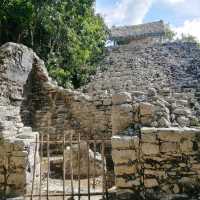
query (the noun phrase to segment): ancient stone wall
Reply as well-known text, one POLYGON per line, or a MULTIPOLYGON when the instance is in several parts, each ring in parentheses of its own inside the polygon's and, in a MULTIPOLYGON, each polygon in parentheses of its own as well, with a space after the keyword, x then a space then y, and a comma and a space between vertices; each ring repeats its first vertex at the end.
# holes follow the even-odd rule
POLYGON ((162 39, 163 41, 162 37, 143 37, 145 38, 135 39, 129 43, 128 42, 127 47, 130 47, 128 48, 133 47, 131 48, 135 47, 139 47, 150 46, 157 43, 162 43, 162 39))
POLYGON ((66 134, 67 130, 75 130, 76 133, 80 132, 82 137, 85 138, 89 137, 91 139, 95 137, 98 138, 110 138, 112 130, 110 115, 111 117, 111 99, 105 96, 99 97, 97 98, 85 95, 80 92, 73 91, 69 89, 64 89, 50 82, 47 74, 38 74, 40 66, 32 72, 31 79, 31 85, 27 97, 21 112, 26 124, 32 126, 34 130, 39 131, 42 135, 50 134, 50 138, 54 140, 58 140, 62 138, 64 134, 66 134), (42 80, 46 79, 47 81, 42 80))
POLYGON ((182 94, 172 96, 168 94, 164 97, 157 94, 155 89, 151 88, 146 93, 140 92, 135 92, 131 94, 126 92, 113 95, 112 100, 112 125, 113 129, 112 146, 112 157, 114 162, 115 174, 115 183, 118 188, 132 189, 133 193, 142 195, 144 194, 153 195, 160 199, 163 195, 168 194, 185 193, 189 192, 192 187, 194 192, 200 185, 199 179, 200 175, 199 147, 200 129, 198 129, 199 121, 196 111, 191 105, 189 99, 183 97, 182 94), (181 95, 181 100, 179 99, 181 95))
MULTIPOLYGON (((116 162, 115 171, 120 174, 116 183, 118 187, 122 183, 126 184, 127 178, 133 180, 132 172, 135 162, 129 166, 129 155, 133 156, 134 152, 142 165, 148 164, 150 157, 155 158, 157 163, 153 165, 149 176, 139 174, 137 178, 143 178, 143 182, 140 181, 141 188, 156 188, 162 179, 154 174, 157 165, 161 174, 167 170, 167 164, 171 165, 172 162, 178 163, 174 168, 174 175, 170 167, 169 173, 163 183, 171 188, 165 190, 171 192, 182 191, 182 186, 174 180, 172 176, 177 176, 180 169, 181 177, 195 178, 199 176, 197 170, 199 163, 197 154, 199 150, 198 138, 199 130, 195 129, 187 129, 183 127, 195 128, 199 126, 200 107, 199 82, 199 61, 200 50, 193 44, 187 44, 175 43, 154 45, 150 47, 130 47, 124 46, 113 49, 103 62, 100 72, 96 76, 83 90, 75 91, 59 87, 48 75, 43 62, 29 48, 9 42, 0 48, 0 110, 0 134, 2 143, 0 147, 6 149, 5 153, 0 153, 1 173, 3 177, 0 185, 3 192, 12 191, 22 193, 30 181, 33 170, 33 154, 35 146, 33 142, 37 134, 44 135, 50 134, 50 139, 55 140, 61 139, 68 130, 75 130, 75 134, 80 132, 82 137, 110 139, 113 133, 113 160, 120 159, 114 156, 122 156, 127 150, 122 168, 116 162), (180 133, 181 138, 167 141, 162 138, 166 131, 172 137, 171 131, 176 135, 180 133), (118 147, 114 146, 117 141, 122 139, 123 145, 118 147), (161 160, 157 159, 164 154, 164 168, 161 160), (186 162, 187 155, 196 161, 186 162), (127 140, 131 145, 124 147, 127 142, 123 140, 127 140), (21 177, 16 183, 11 180, 21 177), (149 137, 148 142, 143 137, 149 137), (182 150, 187 146, 188 151, 182 150), (153 150, 148 153, 152 146, 153 150), (154 186, 145 187, 150 184, 154 186), (184 168, 184 163, 188 164, 184 168), (148 129, 140 128, 149 127, 148 129), (123 174, 126 169, 127 173, 123 174), (171 147, 169 151, 168 145, 171 147)), ((135 170, 136 174, 140 172, 140 168, 135 170)), ((143 170, 150 170, 150 167, 143 168, 143 170)), ((133 186, 132 181, 128 188, 133 186)))
MULTIPOLYGON (((36 135, 45 135, 49 134, 51 140, 58 140, 62 138, 64 134, 69 133, 69 130, 75 130, 76 135, 80 131, 82 139, 103 138, 111 138, 112 131, 111 118, 111 99, 106 96, 98 97, 91 97, 80 92, 64 89, 56 84, 49 76, 43 62, 34 54, 32 50, 22 45, 11 43, 7 43, 0 48, 0 61, 1 65, 0 78, 0 106, 1 110, 0 117, 0 122, 1 148, 7 150, 0 152, 0 169, 2 177, 0 185, 2 192, 9 194, 22 194, 26 192, 28 187, 32 180, 35 145, 36 135)), ((37 157, 36 170, 36 174, 38 177, 38 153, 36 153, 37 157)), ((55 147, 57 153, 61 145, 55 147)), ((54 148, 52 144, 51 148, 54 148)))
POLYGON ((31 184, 33 180, 33 176, 34 164, 35 166, 35 173, 36 179, 39 178, 39 160, 38 149, 35 144, 36 138, 37 133, 33 133, 31 129, 25 128, 21 128, 19 134, 15 137, 7 139, 1 139, 0 152, 0 194, 2 198, 6 196, 9 197, 13 197, 23 195, 26 193, 30 192, 31 184), (35 150, 36 152, 36 163, 34 163, 35 150))
POLYGON ((150 87, 154 87, 157 91, 161 93, 165 90, 170 88, 174 92, 187 92, 191 91, 198 94, 199 92, 199 78, 200 70, 199 66, 200 60, 200 49, 195 44, 189 43, 166 43, 162 44, 157 44, 146 47, 142 47, 120 46, 109 50, 108 54, 99 66, 99 70, 95 76, 91 78, 91 82, 83 88, 83 92, 95 95, 120 93, 118 92, 146 91, 150 87))
POLYGON ((28 77, 35 59, 37 58, 33 51, 21 45, 11 43, 7 43, 0 48, 0 187, 1 197, 18 195, 23 194, 28 190, 28 186, 32 180, 34 161, 34 153, 36 149, 36 152, 37 163, 35 163, 36 169, 36 174, 38 177, 38 170, 39 166, 38 159, 38 155, 35 142, 38 133, 32 131, 31 127, 25 127, 20 113, 22 102, 25 97, 24 94, 28 77))
POLYGON ((141 136, 114 136, 112 139, 112 147, 113 149, 112 154, 115 166, 115 177, 116 175, 115 183, 118 188, 131 188, 136 194, 146 192, 146 195, 150 195, 158 197, 154 199, 160 199, 165 194, 169 195, 172 194, 194 192, 198 193, 200 185, 200 164, 199 157, 200 149, 199 151, 200 141, 200 129, 182 128, 141 128, 141 136))

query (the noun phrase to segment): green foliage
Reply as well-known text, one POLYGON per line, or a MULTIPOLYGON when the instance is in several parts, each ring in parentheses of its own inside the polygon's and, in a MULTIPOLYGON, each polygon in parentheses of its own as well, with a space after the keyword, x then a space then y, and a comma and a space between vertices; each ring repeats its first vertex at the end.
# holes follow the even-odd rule
POLYGON ((169 25, 166 25, 165 32, 165 38, 170 41, 174 39, 176 35, 176 33, 171 29, 169 25))
POLYGON ((10 41, 21 43, 33 48, 36 52, 45 62, 51 76, 57 80, 59 84, 67 87, 71 84, 76 88, 87 82, 90 74, 94 73, 98 61, 104 52, 104 48, 108 30, 100 16, 95 14, 93 6, 95 0, 13 0, 0 0, 0 44, 10 41))
POLYGON ((181 41, 185 42, 198 43, 198 39, 196 37, 189 34, 188 35, 182 34, 181 37, 181 41))
POLYGON ((178 40, 182 42, 195 43, 198 47, 199 49, 200 47, 200 42, 195 36, 188 34, 187 35, 182 33, 181 38, 178 40))

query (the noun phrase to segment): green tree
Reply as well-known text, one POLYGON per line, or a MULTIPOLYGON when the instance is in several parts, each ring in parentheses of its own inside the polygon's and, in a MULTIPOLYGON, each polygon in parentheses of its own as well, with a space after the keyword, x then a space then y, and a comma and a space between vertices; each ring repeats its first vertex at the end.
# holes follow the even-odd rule
POLYGON ((183 34, 182 32, 180 39, 179 37, 178 41, 190 43, 195 43, 196 44, 199 49, 200 47, 200 41, 198 40, 199 39, 194 36, 189 34, 183 34))
POLYGON ((188 34, 187 35, 182 33, 180 40, 184 42, 198 43, 200 42, 198 40, 195 36, 188 34))
POLYGON ((0 10, 0 44, 4 43, 8 41, 19 42, 33 48, 36 52, 45 62, 51 76, 57 80, 59 84, 67 87, 71 84, 76 88, 87 82, 90 75, 95 72, 96 66, 99 59, 104 54, 104 48, 107 37, 107 28, 99 15, 96 15, 93 6, 95 0, 12 0, 0 0, 1 5, 0 10))
POLYGON ((165 38, 170 41, 174 39, 176 35, 176 33, 171 29, 169 25, 166 25, 165 30, 165 38))

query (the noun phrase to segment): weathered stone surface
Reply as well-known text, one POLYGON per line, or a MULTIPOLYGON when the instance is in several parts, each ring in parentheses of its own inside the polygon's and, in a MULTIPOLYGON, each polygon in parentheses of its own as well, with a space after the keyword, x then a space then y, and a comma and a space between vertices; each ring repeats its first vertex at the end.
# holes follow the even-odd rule
POLYGON ((189 118, 185 117, 186 116, 181 116, 177 118, 177 122, 179 123, 181 127, 188 127, 190 124, 190 122, 189 118))
POLYGON ((194 145, 192 141, 190 140, 183 139, 183 141, 181 141, 180 146, 180 148, 181 152, 185 153, 189 153, 193 151, 193 145, 194 145))
POLYGON ((156 179, 145 179, 144 182, 144 186, 147 188, 151 188, 155 187, 159 185, 156 179))
POLYGON ((118 177, 118 175, 122 175, 129 174, 127 175, 134 174, 137 172, 136 167, 137 166, 133 165, 128 164, 130 165, 120 165, 115 167, 115 173, 118 177))
POLYGON ((167 118, 161 117, 162 118, 158 121, 159 127, 165 127, 169 128, 171 126, 170 122, 166 119, 167 118))
POLYGON ((112 114, 111 118, 112 122, 112 131, 113 135, 114 135, 125 129, 129 127, 129 126, 132 122, 133 116, 132 110, 133 110, 132 106, 129 104, 121 104, 123 105, 113 106, 112 109, 112 114))
POLYGON ((159 146, 157 144, 147 143, 142 143, 142 152, 147 155, 152 155, 160 153, 159 152, 159 146))
POLYGON ((180 129, 176 128, 170 128, 168 129, 163 129, 158 133, 158 137, 161 141, 172 142, 179 142, 181 138, 181 134, 180 129))
POLYGON ((157 142, 157 138, 156 134, 143 134, 142 133, 141 138, 144 143, 157 143, 158 141, 157 142))
POLYGON ((119 105, 127 103, 131 103, 132 101, 132 97, 130 93, 126 92, 121 92, 121 93, 113 95, 112 98, 112 103, 115 105, 119 105))
POLYGON ((139 179, 133 180, 135 181, 128 180, 122 179, 124 178, 117 177, 115 183, 117 187, 122 188, 133 188, 135 186, 139 186, 140 184, 140 180, 139 179))
POLYGON ((115 149, 133 149, 137 148, 138 142, 139 138, 137 136, 133 137, 129 136, 113 136, 112 139, 112 148, 115 149))
MULTIPOLYGON (((132 188, 135 192, 139 188, 144 187, 145 190, 151 189, 154 194, 159 188, 166 194, 170 195, 173 193, 178 194, 183 188, 186 189, 192 185, 190 184, 200 186, 197 180, 200 175, 200 165, 197 159, 199 153, 198 149, 194 150, 194 142, 199 134, 199 129, 189 128, 161 128, 143 127, 141 130, 141 136, 139 139, 139 143, 138 147, 132 150, 129 145, 129 149, 124 149, 123 145, 119 145, 117 151, 113 149, 113 159, 119 161, 115 163, 115 174, 121 177, 116 177, 116 184, 121 188, 132 188), (132 161, 127 157, 124 154, 132 151, 136 152, 135 156, 135 160, 132 161), (120 155, 123 155, 124 160, 120 164, 120 155)), ((126 138, 131 140, 131 136, 126 138)), ((159 195, 163 196, 163 192, 159 195)), ((119 137, 123 139, 123 136, 119 137)), ((127 144, 126 148, 128 148, 127 144)))
POLYGON ((164 152, 162 153, 167 152, 172 152, 176 153, 178 150, 178 148, 177 143, 173 142, 165 142, 161 144, 160 148, 160 152, 164 152))
POLYGON ((154 112, 154 106, 151 104, 147 102, 143 102, 145 103, 140 103, 140 112, 141 116, 149 115, 152 116, 154 112))
MULTIPOLYGON (((84 94, 79 91, 67 90, 57 86, 49 77, 42 61, 29 49, 21 45, 9 43, 0 48, 0 65, 1 69, 0 76, 0 135, 5 146, 0 145, 0 171, 10 165, 13 171, 11 178, 18 177, 20 184, 16 185, 14 181, 7 187, 14 187, 21 193, 27 183, 32 179, 34 146, 30 142, 35 140, 35 134, 30 127, 42 134, 49 133, 52 140, 62 139, 64 130, 75 130, 81 133, 82 139, 90 134, 91 138, 97 137, 110 139, 112 133, 122 135, 118 138, 112 139, 113 159, 117 164, 127 164, 122 167, 115 165, 115 171, 122 177, 117 177, 116 182, 121 187, 144 187, 149 188, 160 187, 166 184, 170 191, 175 193, 179 191, 181 183, 194 183, 199 174, 198 162, 199 146, 199 130, 179 128, 192 125, 198 126, 200 113, 198 84, 199 80, 199 49, 193 44, 171 43, 154 45, 143 48, 133 48, 133 45, 119 47, 110 51, 103 65, 109 69, 96 75, 96 80, 91 81, 84 91, 90 94, 84 94), (140 139, 140 126, 157 127, 162 127, 163 129, 142 129, 143 132, 140 139), (121 176, 122 174, 132 172, 130 166, 134 167, 135 175, 121 176), (123 137, 128 127, 131 131, 127 132, 130 137, 123 137), (141 176, 142 170, 146 171, 145 180, 141 176), (25 168, 30 170, 25 172, 26 179, 22 176, 25 168), (8 158, 4 167, 5 157, 8 158), (164 128, 174 126, 178 128, 164 128), (110 94, 116 94, 112 98, 110 94), (162 175, 166 171, 166 176, 162 175), (183 178, 177 177, 179 174, 183 178)), ((83 164, 84 172, 87 167, 83 164)), ((65 132, 68 138, 69 133, 65 132)), ((94 158, 91 153, 91 160, 94 158)))
POLYGON ((136 150, 113 150, 112 153, 112 157, 115 164, 120 164, 127 163, 133 161, 135 161, 137 157, 136 152, 136 150))

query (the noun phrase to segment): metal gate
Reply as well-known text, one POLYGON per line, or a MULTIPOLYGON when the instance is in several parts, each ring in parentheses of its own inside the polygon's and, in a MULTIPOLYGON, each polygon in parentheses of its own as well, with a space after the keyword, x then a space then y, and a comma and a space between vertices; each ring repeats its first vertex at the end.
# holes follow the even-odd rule
POLYGON ((45 199, 51 200, 56 199, 56 200, 63 199, 87 199, 89 200, 95 197, 95 199, 108 199, 108 183, 106 165, 105 146, 110 143, 110 140, 96 139, 92 140, 88 139, 82 139, 79 132, 76 136, 73 131, 68 131, 61 140, 50 140, 49 135, 42 136, 36 138, 35 150, 34 159, 34 164, 32 176, 32 183, 27 190, 27 194, 25 195, 25 199, 35 200, 36 199, 42 200, 45 199), (60 151, 59 155, 53 155, 51 148, 52 145, 58 147, 60 151), (76 145, 76 153, 72 152, 76 145), (84 151, 82 148, 81 144, 85 145, 84 151), (86 166, 84 171, 82 170, 84 165, 86 166), (85 152, 85 157, 81 154, 85 152), (97 175, 97 169, 100 174, 97 175), (85 176, 82 176, 82 173, 85 173, 85 176), (56 167, 54 167, 54 163, 56 167))

